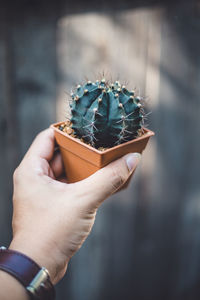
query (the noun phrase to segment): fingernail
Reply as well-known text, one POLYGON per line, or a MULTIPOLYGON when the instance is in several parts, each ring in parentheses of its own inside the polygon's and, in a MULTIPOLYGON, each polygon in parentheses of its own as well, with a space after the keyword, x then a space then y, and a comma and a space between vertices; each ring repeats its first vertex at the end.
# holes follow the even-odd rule
POLYGON ((132 154, 128 154, 126 157, 126 163, 128 168, 130 172, 134 170, 138 164, 141 158, 141 154, 137 153, 130 153, 132 154))

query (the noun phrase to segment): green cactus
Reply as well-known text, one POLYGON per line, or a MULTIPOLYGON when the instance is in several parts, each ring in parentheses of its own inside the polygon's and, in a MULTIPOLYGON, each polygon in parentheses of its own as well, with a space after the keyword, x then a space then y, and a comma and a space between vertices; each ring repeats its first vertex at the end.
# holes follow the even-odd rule
POLYGON ((131 140, 137 137, 139 131, 142 127, 142 122, 143 118, 142 109, 140 98, 135 96, 134 91, 128 91, 128 89, 117 81, 113 84, 110 84, 103 79, 94 83, 90 81, 83 85, 78 85, 75 92, 71 94, 72 100, 70 105, 71 109, 71 122, 74 133, 77 137, 82 138, 84 141, 89 143, 96 148, 102 147, 109 148, 131 140))

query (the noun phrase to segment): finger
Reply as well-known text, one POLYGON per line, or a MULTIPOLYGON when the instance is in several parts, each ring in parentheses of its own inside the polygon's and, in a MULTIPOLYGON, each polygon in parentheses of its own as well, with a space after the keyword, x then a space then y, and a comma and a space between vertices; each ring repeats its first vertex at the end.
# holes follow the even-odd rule
POLYGON ((45 160, 50 161, 53 157, 54 153, 55 143, 54 130, 51 128, 49 128, 45 130, 38 134, 30 147, 26 155, 27 156, 36 156, 34 157, 44 158, 45 160))
POLYGON ((81 196, 86 202, 97 207, 101 204, 102 201, 115 192, 125 183, 131 174, 136 168, 139 162, 141 155, 138 153, 131 153, 118 160, 113 162, 107 166, 101 169, 86 179, 77 183, 76 184, 78 192, 82 194, 81 196))
POLYGON ((124 190, 129 186, 134 173, 133 171, 129 176, 125 183, 115 192, 118 192, 122 190, 124 190))
POLYGON ((54 154, 54 156, 52 160, 51 160, 49 164, 50 164, 50 168, 51 168, 54 174, 55 178, 57 178, 64 174, 64 167, 60 152, 56 151, 54 154))

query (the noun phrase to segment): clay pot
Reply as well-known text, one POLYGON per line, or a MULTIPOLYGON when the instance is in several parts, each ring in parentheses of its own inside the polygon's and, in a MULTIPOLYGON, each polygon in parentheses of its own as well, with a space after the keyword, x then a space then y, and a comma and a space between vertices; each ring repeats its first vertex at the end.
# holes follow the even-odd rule
POLYGON ((94 173, 111 162, 125 155, 126 154, 135 152, 142 153, 145 148, 150 137, 154 135, 154 132, 144 128, 144 134, 138 138, 116 146, 104 151, 100 151, 82 142, 78 139, 74 138, 58 129, 60 125, 65 122, 60 122, 50 126, 55 130, 55 137, 60 149, 64 164, 67 178, 68 182, 71 183, 79 181, 86 178, 94 173))

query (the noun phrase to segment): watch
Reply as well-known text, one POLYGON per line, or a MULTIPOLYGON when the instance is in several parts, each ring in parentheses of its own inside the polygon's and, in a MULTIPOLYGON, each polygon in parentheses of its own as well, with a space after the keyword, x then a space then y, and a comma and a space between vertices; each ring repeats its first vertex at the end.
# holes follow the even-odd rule
POLYGON ((31 299, 46 300, 55 300, 55 290, 53 285, 51 282, 49 274, 47 268, 41 267, 35 262, 30 258, 24 254, 17 251, 8 249, 5 247, 0 247, 0 269, 10 274, 16 278, 25 288, 31 299))

